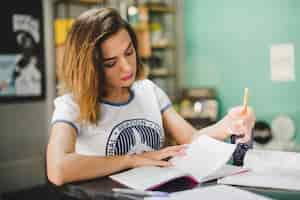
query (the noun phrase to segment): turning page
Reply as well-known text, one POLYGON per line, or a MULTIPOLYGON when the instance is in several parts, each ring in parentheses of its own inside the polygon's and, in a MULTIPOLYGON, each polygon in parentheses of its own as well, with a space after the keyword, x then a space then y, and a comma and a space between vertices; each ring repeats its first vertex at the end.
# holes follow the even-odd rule
POLYGON ((210 175, 211 175, 219 169, 223 167, 231 157, 235 149, 236 145, 223 142, 217 140, 210 137, 206 135, 202 135, 194 141, 186 150, 186 156, 175 157, 170 160, 174 164, 176 168, 189 173, 192 176, 199 182, 203 182, 201 180, 210 175))

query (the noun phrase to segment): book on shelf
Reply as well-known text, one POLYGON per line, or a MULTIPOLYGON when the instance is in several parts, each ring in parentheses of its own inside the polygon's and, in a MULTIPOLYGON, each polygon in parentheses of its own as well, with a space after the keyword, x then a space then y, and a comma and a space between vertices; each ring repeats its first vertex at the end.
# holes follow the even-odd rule
POLYGON ((195 140, 191 144, 187 145, 186 155, 182 156, 177 156, 170 159, 173 165, 169 167, 145 166, 136 168, 110 176, 110 178, 130 188, 144 190, 152 190, 159 189, 159 187, 172 181, 176 181, 176 179, 185 177, 195 185, 222 177, 247 171, 247 169, 227 164, 231 157, 236 145, 222 142, 205 135, 201 135, 195 140))

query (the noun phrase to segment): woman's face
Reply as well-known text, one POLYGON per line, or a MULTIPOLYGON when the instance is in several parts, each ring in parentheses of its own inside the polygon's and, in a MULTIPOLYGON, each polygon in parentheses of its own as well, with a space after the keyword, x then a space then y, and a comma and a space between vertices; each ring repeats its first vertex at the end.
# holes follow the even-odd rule
POLYGON ((130 37, 126 29, 123 29, 118 32, 110 37, 101 44, 101 48, 103 57, 103 62, 105 78, 106 82, 105 83, 107 88, 111 89, 116 88, 122 88, 131 86, 135 79, 137 68, 136 56, 136 52, 130 37))

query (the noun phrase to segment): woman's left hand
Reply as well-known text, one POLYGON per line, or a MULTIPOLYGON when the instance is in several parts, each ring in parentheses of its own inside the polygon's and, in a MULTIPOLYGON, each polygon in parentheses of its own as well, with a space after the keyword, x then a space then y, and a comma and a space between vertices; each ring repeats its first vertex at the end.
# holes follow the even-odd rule
POLYGON ((227 138, 233 135, 241 136, 242 137, 237 137, 236 143, 246 143, 251 140, 252 129, 253 129, 255 122, 255 115, 253 111, 250 107, 247 107, 247 112, 244 112, 244 107, 242 106, 237 106, 230 109, 223 122, 223 127, 225 127, 225 131, 226 137, 227 138))

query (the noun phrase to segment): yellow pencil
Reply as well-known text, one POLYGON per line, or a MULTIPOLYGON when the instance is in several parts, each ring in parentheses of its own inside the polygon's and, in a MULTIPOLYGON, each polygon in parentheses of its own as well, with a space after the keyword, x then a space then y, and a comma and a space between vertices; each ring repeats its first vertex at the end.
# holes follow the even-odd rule
POLYGON ((244 91, 243 108, 242 114, 246 114, 247 112, 248 102, 249 96, 249 92, 248 88, 245 88, 244 91))

